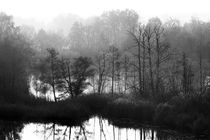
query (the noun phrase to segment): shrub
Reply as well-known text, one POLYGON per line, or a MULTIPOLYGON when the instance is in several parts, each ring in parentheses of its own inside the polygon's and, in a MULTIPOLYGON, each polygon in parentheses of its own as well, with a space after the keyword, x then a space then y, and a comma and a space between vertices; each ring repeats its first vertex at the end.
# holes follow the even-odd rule
POLYGON ((158 105, 156 109, 155 114, 154 120, 157 124, 161 125, 165 125, 168 126, 173 127, 175 126, 174 121, 175 123, 176 118, 173 108, 173 106, 166 103, 162 104, 164 103, 162 103, 158 105))
POLYGON ((204 116, 200 115, 193 123, 193 125, 192 130, 194 134, 199 135, 200 135, 206 131, 204 130, 207 130, 209 126, 209 122, 204 116))

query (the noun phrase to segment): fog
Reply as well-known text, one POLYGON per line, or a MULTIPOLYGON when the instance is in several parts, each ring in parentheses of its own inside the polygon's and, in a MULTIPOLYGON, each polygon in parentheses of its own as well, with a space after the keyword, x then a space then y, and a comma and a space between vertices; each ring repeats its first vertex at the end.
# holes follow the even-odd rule
POLYGON ((207 0, 198 1, 200 0, 178 0, 174 1, 170 0, 125 0, 89 0, 90 1, 82 0, 61 0, 63 1, 55 0, 21 0, 17 1, 11 0, 1 0, 0 11, 1 11, 13 16, 15 21, 16 25, 28 25, 32 26, 37 30, 41 28, 56 31, 61 31, 60 25, 64 26, 61 30, 69 30, 73 22, 78 21, 82 21, 87 20, 92 17, 99 16, 104 12, 107 11, 119 9, 119 10, 130 9, 135 10, 140 16, 140 20, 145 22, 152 17, 158 16, 163 22, 171 18, 180 20, 182 24, 183 23, 190 21, 192 17, 196 17, 203 21, 209 21, 210 17, 209 4, 210 2, 207 0))
MULTIPOLYGON (((54 140, 62 130, 56 126, 65 126, 63 136, 69 129, 68 135, 70 140, 72 132, 78 133, 75 138, 79 140, 82 135, 87 140, 101 139, 106 139, 105 135, 113 133, 113 139, 126 139, 132 140, 137 138, 150 140, 169 139, 174 140, 161 132, 167 132, 183 139, 187 138, 191 139, 210 138, 210 38, 210 19, 209 2, 205 0, 184 1, 154 0, 129 0, 124 1, 116 0, 108 0, 104 1, 94 0, 87 1, 47 0, 43 1, 39 0, 34 1, 26 0, 14 1, 10 0, 0 1, 0 125, 0 139, 14 139, 23 140, 28 138, 27 134, 40 123, 45 127, 48 123, 54 140), (95 131, 86 131, 84 125, 93 119, 99 121, 100 128, 95 131), (107 132, 102 128, 106 124, 111 126, 107 132), (73 130, 74 126, 79 126, 79 132, 73 130), (123 128, 133 129, 131 134, 123 128), (84 135, 94 133, 90 139, 84 135), (103 124, 102 120, 108 123, 103 124), (115 127, 119 127, 118 132, 115 127)), ((35 136, 31 137, 35 139, 42 139, 35 136)), ((36 133, 42 135, 42 131, 36 133)))

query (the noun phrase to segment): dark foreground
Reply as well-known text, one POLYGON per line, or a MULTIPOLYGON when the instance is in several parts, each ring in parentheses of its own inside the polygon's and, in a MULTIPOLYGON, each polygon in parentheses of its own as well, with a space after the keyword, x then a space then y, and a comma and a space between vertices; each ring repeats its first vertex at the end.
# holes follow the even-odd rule
POLYGON ((210 138, 210 110, 209 112, 210 103, 206 97, 199 96, 189 97, 186 98, 181 96, 172 98, 171 100, 165 103, 155 103, 151 101, 145 101, 137 99, 132 97, 119 95, 99 95, 93 94, 91 95, 81 96, 77 98, 69 100, 61 101, 57 103, 52 102, 48 102, 44 100, 38 99, 33 99, 24 102, 14 103, 4 103, 0 105, 0 119, 7 120, 15 120, 27 122, 45 122, 43 123, 51 122, 66 125, 78 125, 82 122, 96 115, 104 118, 108 118, 114 125, 121 127, 139 127, 138 124, 146 126, 148 125, 153 126, 158 126, 162 128, 167 128, 178 131, 182 133, 189 133, 197 137, 201 137, 210 138))

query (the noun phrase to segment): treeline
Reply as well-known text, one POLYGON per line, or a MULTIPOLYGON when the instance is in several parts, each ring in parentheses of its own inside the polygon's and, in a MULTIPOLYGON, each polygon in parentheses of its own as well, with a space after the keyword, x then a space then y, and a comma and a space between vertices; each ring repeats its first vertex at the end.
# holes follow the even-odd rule
POLYGON ((203 22, 197 19, 192 19, 188 24, 180 25, 179 20, 171 19, 164 23, 158 18, 152 18, 146 23, 142 23, 135 11, 129 10, 120 11, 119 10, 107 12, 96 18, 92 24, 86 25, 76 22, 71 29, 68 36, 62 36, 54 33, 50 33, 43 30, 40 30, 34 38, 40 44, 38 49, 45 50, 50 47, 55 49, 60 52, 61 56, 70 57, 86 56, 92 58, 94 70, 94 77, 88 79, 92 88, 92 92, 99 93, 135 93, 147 97, 159 97, 165 100, 175 95, 191 95, 195 93, 204 94, 206 91, 208 83, 209 69, 209 55, 210 50, 208 46, 209 44, 209 30, 210 26, 208 22, 203 22))
POLYGON ((5 94, 19 91, 24 86, 25 91, 30 84, 29 79, 33 78, 33 84, 36 92, 45 93, 51 89, 55 100, 61 97, 57 97, 56 92, 59 91, 71 97, 79 95, 89 86, 89 92, 99 93, 133 93, 146 98, 153 98, 161 101, 165 101, 176 95, 182 95, 205 94, 208 88, 209 76, 210 30, 210 26, 209 22, 203 22, 197 19, 193 19, 188 23, 181 25, 179 21, 174 19, 170 19, 164 23, 157 17, 149 19, 147 23, 142 23, 137 13, 132 10, 114 10, 105 13, 98 17, 94 18, 93 22, 89 24, 84 24, 77 22, 71 27, 68 36, 53 32, 46 31, 42 29, 37 32, 28 26, 16 27, 13 22, 11 17, 2 13, 0 17, 1 38, 0 57, 1 72, 0 81, 1 90, 5 94))
POLYGON ((28 96, 28 84, 29 68, 31 64, 30 61, 31 56, 32 52, 30 48, 30 44, 20 32, 20 31, 19 27, 16 27, 13 22, 11 16, 7 16, 6 14, 2 13, 0 13, 0 90, 1 94, 0 98, 1 102, 6 101, 10 101, 14 102, 14 101, 19 99, 19 97, 24 97, 28 96))

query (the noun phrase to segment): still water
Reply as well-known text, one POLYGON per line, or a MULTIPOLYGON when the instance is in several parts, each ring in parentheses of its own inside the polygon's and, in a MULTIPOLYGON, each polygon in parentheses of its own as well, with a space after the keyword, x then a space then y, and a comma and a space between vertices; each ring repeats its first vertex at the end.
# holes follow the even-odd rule
POLYGON ((170 134, 162 131, 154 130, 150 128, 120 128, 111 124, 108 120, 97 117, 93 117, 79 126, 63 126, 56 124, 51 123, 49 124, 33 123, 29 123, 25 124, 16 122, 10 122, 0 121, 0 140, 185 140, 192 139, 192 137, 183 137, 170 134))

